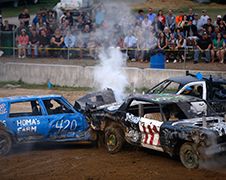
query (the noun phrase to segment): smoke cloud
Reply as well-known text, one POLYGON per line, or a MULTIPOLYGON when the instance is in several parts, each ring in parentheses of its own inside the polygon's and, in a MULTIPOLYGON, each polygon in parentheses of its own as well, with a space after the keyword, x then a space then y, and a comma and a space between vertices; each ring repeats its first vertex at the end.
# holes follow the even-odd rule
POLYGON ((94 78, 98 88, 102 90, 106 88, 111 88, 114 92, 116 100, 116 101, 120 101, 123 99, 124 95, 124 91, 128 83, 127 77, 123 69, 126 65, 126 59, 121 52, 119 48, 110 47, 106 49, 101 51, 99 55, 100 60, 100 64, 99 65, 95 67, 94 74, 94 78))

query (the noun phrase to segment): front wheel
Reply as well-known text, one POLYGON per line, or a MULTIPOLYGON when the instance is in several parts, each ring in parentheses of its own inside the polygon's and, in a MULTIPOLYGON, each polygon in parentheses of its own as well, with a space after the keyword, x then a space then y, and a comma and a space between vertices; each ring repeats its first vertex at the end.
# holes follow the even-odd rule
POLYGON ((122 129, 118 127, 107 127, 105 131, 105 145, 107 149, 108 152, 113 154, 119 152, 121 149, 124 143, 124 135, 122 129))
POLYGON ((181 146, 179 154, 180 155, 180 159, 182 163, 186 168, 191 169, 198 168, 199 166, 199 156, 197 151, 196 150, 194 143, 186 142, 188 143, 185 143, 181 146))
POLYGON ((0 130, 0 156, 4 156, 4 155, 8 154, 11 149, 12 145, 12 141, 10 135, 6 132, 4 130, 0 130))

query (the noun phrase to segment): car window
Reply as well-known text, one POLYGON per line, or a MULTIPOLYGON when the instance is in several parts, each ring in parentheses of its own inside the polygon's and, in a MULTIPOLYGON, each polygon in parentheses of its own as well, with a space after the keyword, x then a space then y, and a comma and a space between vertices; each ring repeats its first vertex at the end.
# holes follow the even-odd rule
POLYGON ((49 99, 47 100, 43 100, 43 102, 47 111, 48 114, 50 115, 57 114, 72 113, 74 112, 68 107, 67 108, 67 104, 57 99, 49 99))
POLYGON ((38 102, 39 101, 27 101, 25 102, 21 102, 11 103, 10 108, 9 118, 10 117, 14 117, 31 116, 37 116, 42 115, 40 106, 38 102))
POLYGON ((143 101, 139 101, 133 100, 135 101, 132 101, 127 111, 135 116, 140 117, 144 117, 150 119, 159 120, 157 121, 162 121, 162 118, 159 105, 157 104, 152 103, 143 101))

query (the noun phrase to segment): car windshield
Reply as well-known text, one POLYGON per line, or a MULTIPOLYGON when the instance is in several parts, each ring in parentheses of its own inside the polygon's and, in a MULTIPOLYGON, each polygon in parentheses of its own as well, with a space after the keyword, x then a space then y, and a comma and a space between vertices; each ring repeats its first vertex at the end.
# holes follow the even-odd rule
POLYGON ((202 100, 198 101, 184 102, 172 103, 164 105, 162 109, 165 116, 167 120, 171 120, 188 119, 195 118, 205 116, 210 116, 214 114, 214 112, 210 106, 204 101, 200 101, 202 100))
POLYGON ((158 94, 167 93, 176 94, 178 91, 182 86, 182 84, 180 84, 180 83, 168 80, 166 80, 162 82, 153 88, 148 91, 148 94, 158 94))

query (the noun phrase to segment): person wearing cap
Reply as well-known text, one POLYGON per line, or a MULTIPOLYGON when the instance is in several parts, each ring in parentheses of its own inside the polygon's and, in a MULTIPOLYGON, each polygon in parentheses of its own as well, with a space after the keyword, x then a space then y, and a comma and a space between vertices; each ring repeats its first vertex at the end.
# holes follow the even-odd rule
POLYGON ((204 26, 202 25, 207 24, 207 22, 209 18, 209 17, 206 13, 208 12, 206 10, 202 10, 202 14, 200 18, 201 22, 201 26, 204 26))
POLYGON ((220 24, 221 19, 222 21, 222 16, 221 15, 217 15, 215 23, 215 26, 219 26, 220 24))
POLYGON ((22 28, 21 33, 17 38, 18 50, 18 58, 25 58, 26 56, 26 52, 29 41, 29 37, 26 33, 26 31, 27 30, 23 29, 22 28))
POLYGON ((194 16, 194 21, 193 19, 192 24, 196 26, 198 31, 202 29, 201 19, 200 21, 198 13, 195 13, 194 16))
POLYGON ((225 43, 221 33, 218 33, 217 36, 217 38, 213 39, 213 49, 211 51, 212 63, 214 63, 215 59, 215 53, 218 59, 219 59, 220 63, 224 63, 225 46, 225 43))
POLYGON ((208 36, 206 32, 204 31, 202 34, 201 38, 196 41, 195 40, 196 48, 194 54, 194 64, 198 63, 200 52, 202 55, 205 54, 205 63, 209 63, 210 61, 210 51, 212 46, 212 42, 210 38, 208 36))

